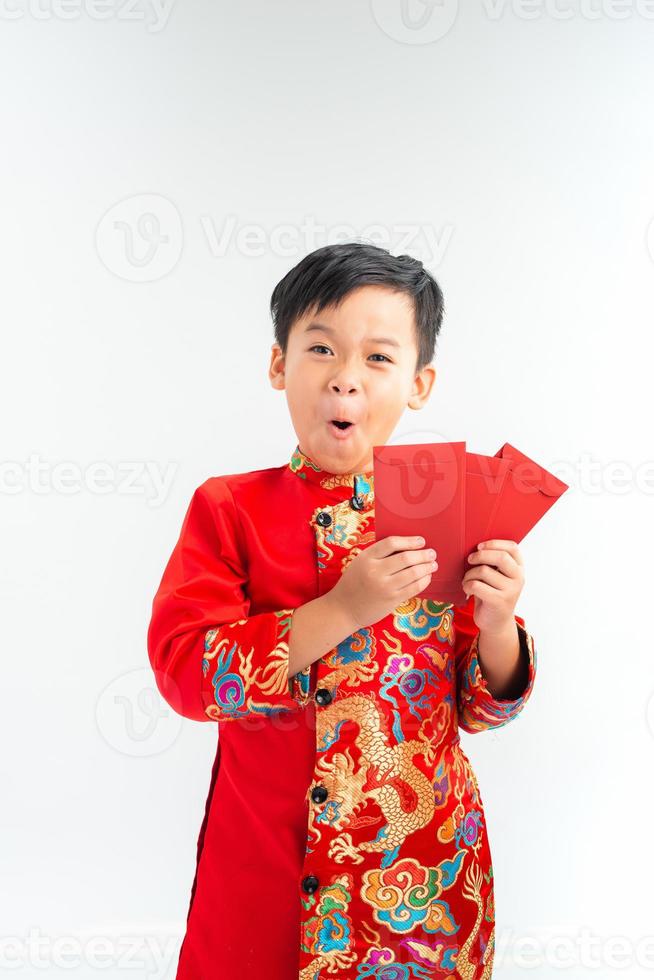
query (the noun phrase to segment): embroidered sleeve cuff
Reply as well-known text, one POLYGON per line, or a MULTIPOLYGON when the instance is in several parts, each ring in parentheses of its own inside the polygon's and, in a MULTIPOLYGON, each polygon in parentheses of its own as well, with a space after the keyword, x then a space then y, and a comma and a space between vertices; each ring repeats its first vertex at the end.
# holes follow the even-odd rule
POLYGON ((206 715, 213 721, 274 714, 296 708, 308 701, 310 667, 289 678, 289 639, 294 610, 289 608, 255 615, 210 629, 205 633, 202 666, 202 695, 206 715))
POLYGON ((528 678, 523 692, 516 699, 495 698, 491 693, 481 669, 478 656, 479 632, 474 638, 467 653, 461 662, 458 673, 457 688, 457 703, 460 727, 464 730, 472 733, 502 726, 506 724, 518 715, 529 698, 534 686, 537 662, 536 648, 532 637, 519 622, 517 624, 520 640, 520 655, 528 663, 528 678))

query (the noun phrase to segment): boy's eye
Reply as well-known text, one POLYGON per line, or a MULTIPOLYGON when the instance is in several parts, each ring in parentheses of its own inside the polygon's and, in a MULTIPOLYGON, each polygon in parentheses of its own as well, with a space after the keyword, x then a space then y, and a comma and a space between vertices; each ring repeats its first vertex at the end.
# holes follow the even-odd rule
MULTIPOLYGON (((325 345, 320 344, 316 344, 309 348, 310 352, 319 348, 329 351, 329 348, 325 345)), ((391 363, 390 359, 385 355, 376 353, 369 356, 373 357, 382 357, 386 361, 391 363)))

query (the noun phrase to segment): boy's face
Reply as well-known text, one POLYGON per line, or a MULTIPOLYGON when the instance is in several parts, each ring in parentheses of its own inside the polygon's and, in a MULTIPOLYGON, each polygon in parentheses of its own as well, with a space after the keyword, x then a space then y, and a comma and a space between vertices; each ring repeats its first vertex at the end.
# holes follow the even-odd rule
POLYGON ((365 285, 349 293, 337 308, 324 308, 318 316, 311 311, 295 321, 289 333, 285 358, 277 342, 273 344, 269 376, 273 387, 285 390, 291 418, 300 449, 326 471, 336 473, 354 473, 373 469, 372 446, 386 444, 405 408, 420 409, 427 400, 435 379, 435 369, 430 364, 416 374, 417 346, 412 297, 402 292, 394 292, 385 286, 365 285), (333 423, 338 417, 354 423, 341 432, 333 423))

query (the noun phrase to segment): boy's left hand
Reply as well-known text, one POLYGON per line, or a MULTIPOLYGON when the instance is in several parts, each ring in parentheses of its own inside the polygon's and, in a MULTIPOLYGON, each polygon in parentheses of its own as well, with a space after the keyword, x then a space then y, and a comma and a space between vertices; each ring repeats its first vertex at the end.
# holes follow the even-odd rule
POLYGON ((525 581, 524 576, 523 562, 517 543, 513 541, 500 539, 492 539, 481 543, 468 557, 467 561, 470 566, 463 576, 462 585, 467 595, 475 595, 473 619, 478 628, 488 633, 500 633, 514 622, 514 610, 525 581))

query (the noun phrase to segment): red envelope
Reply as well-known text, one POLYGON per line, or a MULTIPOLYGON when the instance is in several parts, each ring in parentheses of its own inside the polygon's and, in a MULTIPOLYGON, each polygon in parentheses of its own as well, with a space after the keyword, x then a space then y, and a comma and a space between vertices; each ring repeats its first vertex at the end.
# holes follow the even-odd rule
POLYGON ((496 457, 509 461, 509 471, 504 483, 499 502, 486 531, 480 540, 495 538, 513 540, 519 543, 531 529, 569 487, 568 485, 511 445, 506 443, 496 452, 496 457))
POLYGON ((467 556, 477 549, 477 545, 491 536, 488 532, 491 527, 500 502, 503 489, 511 465, 509 459, 488 456, 466 452, 466 495, 465 518, 465 556, 464 569, 468 568, 467 556))
POLYGON ((481 541, 497 538, 520 541, 569 487, 561 480, 506 442, 494 457, 465 452, 465 442, 373 447, 377 540, 390 535, 423 535, 426 547, 436 548, 439 567, 433 575, 429 586, 417 596, 460 605, 468 602, 460 582, 469 566, 467 557, 481 541))
POLYGON ((423 548, 433 547, 437 552, 438 565, 429 585, 419 596, 456 604, 463 604, 467 600, 460 583, 465 571, 465 542, 464 538, 466 471, 465 442, 373 446, 376 536, 377 540, 393 535, 422 536, 426 539, 423 548))

